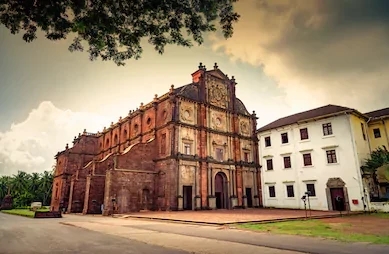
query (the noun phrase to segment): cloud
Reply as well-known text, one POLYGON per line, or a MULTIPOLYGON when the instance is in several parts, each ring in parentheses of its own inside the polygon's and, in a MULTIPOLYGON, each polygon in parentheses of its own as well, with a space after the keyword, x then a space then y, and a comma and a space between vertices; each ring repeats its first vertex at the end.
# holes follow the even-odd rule
POLYGON ((215 35, 210 36, 214 51, 221 51, 230 56, 231 60, 245 62, 255 66, 261 66, 265 74, 275 80, 278 86, 284 93, 280 102, 285 104, 290 109, 277 117, 330 103, 353 107, 362 111, 367 111, 382 107, 387 107, 386 95, 389 91, 389 48, 387 44, 389 40, 389 14, 386 1, 316 0, 245 0, 237 2, 236 9, 242 15, 241 20, 235 27, 234 37, 228 40, 215 35))
POLYGON ((49 101, 44 101, 39 104, 39 106, 31 111, 26 120, 16 124, 12 124, 9 130, 5 132, 0 132, 0 175, 10 175, 15 174, 19 170, 27 172, 41 172, 47 170, 51 170, 52 165, 55 163, 54 158, 55 154, 59 151, 64 150, 66 142, 70 144, 76 134, 82 132, 84 128, 91 132, 95 132, 102 129, 104 124, 108 123, 108 119, 100 115, 84 112, 73 112, 69 110, 63 110, 56 107, 49 101))

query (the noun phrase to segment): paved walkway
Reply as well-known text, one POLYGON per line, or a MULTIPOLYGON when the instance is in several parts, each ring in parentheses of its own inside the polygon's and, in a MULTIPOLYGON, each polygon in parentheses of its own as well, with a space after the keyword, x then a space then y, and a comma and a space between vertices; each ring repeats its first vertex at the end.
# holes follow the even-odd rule
MULTIPOLYGON (((261 222, 278 221, 298 219, 304 218, 306 215, 304 210, 276 209, 240 209, 238 210, 220 210, 198 211, 160 211, 156 212, 150 211, 119 215, 115 215, 115 217, 126 218, 134 218, 149 219, 162 220, 182 222, 222 225, 249 222, 261 222)), ((339 212, 329 211, 312 211, 307 213, 309 217, 316 218, 324 218, 341 216, 339 212)))
POLYGON ((259 253, 263 254, 272 253, 286 253, 295 254, 300 253, 323 254, 333 253, 340 254, 385 254, 389 253, 389 246, 385 245, 378 245, 363 243, 347 243, 316 238, 284 235, 279 235, 246 231, 221 227, 173 223, 128 219, 119 219, 103 217, 79 216, 70 215, 65 218, 66 224, 112 235, 124 237, 129 239, 173 249, 183 250, 194 253, 235 253, 244 254, 259 253))

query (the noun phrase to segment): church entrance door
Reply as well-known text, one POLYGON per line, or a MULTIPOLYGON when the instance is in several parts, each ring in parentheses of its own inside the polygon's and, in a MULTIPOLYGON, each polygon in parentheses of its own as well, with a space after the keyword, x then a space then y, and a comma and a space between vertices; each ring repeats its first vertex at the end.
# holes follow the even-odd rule
POLYGON ((219 209, 228 209, 228 185, 227 178, 225 174, 221 172, 220 172, 216 174, 215 179, 215 190, 216 204, 216 208, 219 209))

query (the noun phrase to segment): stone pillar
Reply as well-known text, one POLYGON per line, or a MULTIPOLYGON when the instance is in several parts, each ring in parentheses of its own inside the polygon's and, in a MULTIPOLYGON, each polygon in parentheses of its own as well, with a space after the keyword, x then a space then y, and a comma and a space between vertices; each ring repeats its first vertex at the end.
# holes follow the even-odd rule
POLYGON ((231 179, 232 186, 231 199, 231 208, 234 209, 238 204, 238 202, 236 194, 236 170, 234 169, 232 169, 231 174, 232 178, 231 179))
POLYGON ((254 207, 258 208, 260 205, 260 203, 258 193, 258 189, 257 176, 257 172, 255 168, 253 172, 254 189, 254 207))
POLYGON ((195 210, 201 210, 201 200, 199 184, 200 182, 200 175, 199 168, 197 165, 195 168, 195 210))
POLYGON ((209 209, 216 209, 216 199, 214 195, 214 183, 213 170, 214 169, 210 168, 208 170, 208 179, 209 185, 208 183, 209 188, 208 193, 208 205, 209 209))
POLYGON ((71 213, 73 198, 74 183, 74 179, 71 179, 70 189, 69 198, 67 210, 68 213, 71 213))
POLYGON ((111 215, 113 212, 113 206, 111 192, 112 171, 110 170, 109 169, 106 173, 105 183, 104 198, 104 207, 103 214, 104 216, 111 215))
POLYGON ((242 169, 242 196, 242 208, 246 208, 247 206, 247 198, 245 190, 245 176, 247 172, 246 170, 242 169))
POLYGON ((89 174, 86 178, 86 186, 84 200, 84 205, 83 209, 82 214, 85 214, 84 215, 88 213, 89 205, 89 201, 91 180, 91 176, 89 174))
POLYGON ((178 193, 177 200, 177 208, 179 211, 183 210, 183 195, 182 178, 181 171, 181 167, 179 164, 178 169, 178 184, 177 189, 178 187, 177 195, 178 193))

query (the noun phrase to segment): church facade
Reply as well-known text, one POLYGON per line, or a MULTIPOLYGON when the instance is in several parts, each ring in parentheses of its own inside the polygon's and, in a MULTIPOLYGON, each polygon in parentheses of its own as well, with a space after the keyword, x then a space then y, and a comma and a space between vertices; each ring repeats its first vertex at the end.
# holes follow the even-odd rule
POLYGON ((201 63, 199 67, 192 75, 192 83, 176 88, 172 85, 168 92, 160 97, 156 95, 153 101, 136 109, 109 127, 98 133, 83 133, 74 139, 72 148, 66 145, 66 149, 56 155, 56 166, 51 205, 53 210, 66 209, 67 212, 88 214, 101 213, 108 215, 115 213, 125 213, 143 210, 188 210, 245 208, 262 206, 260 168, 258 154, 258 140, 256 134, 256 113, 249 113, 244 105, 236 96, 236 83, 234 77, 230 78, 219 69, 216 64, 212 70, 207 70, 201 63))

